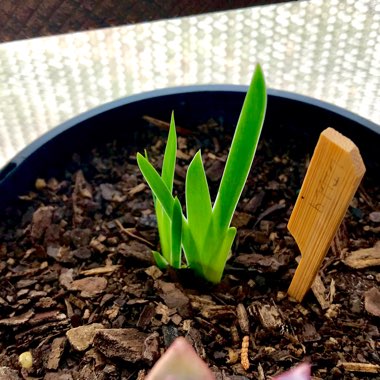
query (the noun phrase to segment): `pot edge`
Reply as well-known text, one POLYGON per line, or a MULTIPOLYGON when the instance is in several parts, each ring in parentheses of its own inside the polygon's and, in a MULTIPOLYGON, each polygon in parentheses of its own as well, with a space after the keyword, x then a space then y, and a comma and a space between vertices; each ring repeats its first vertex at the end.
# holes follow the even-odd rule
MULTIPOLYGON (((209 85, 196 85, 172 87, 149 91, 124 97, 102 104, 77 115, 54 127, 30 143, 5 164, 0 170, 0 181, 11 171, 31 154, 37 150, 48 141, 71 127, 77 124, 106 111, 128 104, 158 97, 179 94, 201 92, 231 92, 246 93, 249 87, 245 85, 221 84, 213 84, 209 85)), ((345 109, 327 102, 300 94, 276 89, 268 89, 268 96, 293 100, 297 102, 304 103, 330 111, 361 125, 380 135, 380 126, 371 121, 345 109)))

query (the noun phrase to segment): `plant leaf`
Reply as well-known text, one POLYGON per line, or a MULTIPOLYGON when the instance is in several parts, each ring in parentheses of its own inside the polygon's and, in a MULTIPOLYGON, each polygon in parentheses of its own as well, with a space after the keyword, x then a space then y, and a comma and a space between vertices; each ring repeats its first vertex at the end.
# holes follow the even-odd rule
POLYGON ((173 211, 174 198, 170 192, 160 176, 156 170, 146 158, 139 153, 137 153, 137 161, 139 168, 152 191, 154 195, 157 199, 162 205, 167 215, 172 215, 173 211))
POLYGON ((200 252, 198 248, 194 238, 188 224, 187 220, 185 219, 182 224, 182 244, 185 255, 186 261, 190 269, 196 273, 199 277, 204 277, 202 266, 202 261, 200 257, 200 252))
POLYGON ((155 205, 155 209, 157 220, 157 225, 159 233, 160 242, 162 254, 166 260, 170 262, 171 248, 171 231, 170 227, 171 221, 169 217, 166 213, 158 199, 155 199, 154 203, 155 205))
POLYGON ((162 170, 162 174, 161 176, 169 191, 172 192, 173 186, 175 167, 176 160, 177 142, 176 130, 175 127, 174 114, 172 112, 168 138, 163 160, 162 170))
POLYGON ((283 373, 278 376, 274 377, 273 380, 310 380, 311 378, 311 368, 309 363, 302 363, 288 371, 283 373))
MULTIPOLYGON (((162 256, 156 251, 152 252, 157 265, 161 269, 162 269, 168 266, 168 262, 170 259, 170 249, 171 239, 170 230, 168 227, 170 224, 170 220, 168 216, 165 212, 160 202, 157 200, 155 195, 153 193, 153 198, 159 234, 160 243, 162 252, 162 256), (162 260, 166 260, 164 264, 162 260), (157 256, 158 253, 161 256, 157 256)), ((146 149, 144 151, 144 155, 147 161, 149 161, 148 153, 146 149)))
MULTIPOLYGON (((162 168, 162 172, 161 177, 170 192, 172 192, 173 186, 176 159, 177 141, 174 118, 174 114, 172 113, 169 133, 165 150, 162 168)), ((159 233, 160 242, 162 254, 166 261, 171 262, 171 242, 172 238, 170 226, 171 225, 171 221, 169 217, 166 213, 160 201, 156 199, 155 195, 153 195, 159 233)), ((149 161, 147 152, 145 149, 145 158, 149 161)))
MULTIPOLYGON (((220 282, 222 277, 225 266, 227 260, 237 231, 235 227, 230 227, 224 232, 213 232, 212 225, 208 232, 208 237, 205 242, 205 245, 202 249, 202 254, 207 253, 207 257, 203 258, 204 263, 203 268, 203 276, 209 281, 216 284, 220 282)), ((213 218, 212 223, 215 222, 213 218)))
POLYGON ((213 209, 214 220, 219 224, 221 231, 230 225, 232 218, 234 212, 249 173, 253 160, 263 124, 266 108, 266 99, 267 101, 265 82, 261 66, 257 65, 248 91, 243 106, 237 125, 217 196, 213 209))
POLYGON ((173 212, 171 220, 171 254, 170 263, 173 268, 179 269, 181 266, 181 251, 182 229, 182 211, 181 204, 176 196, 174 200, 173 212))
POLYGON ((198 356, 192 346, 188 343, 186 339, 182 337, 178 337, 156 363, 148 374, 145 380, 215 380, 215 377, 204 361, 198 356))
POLYGON ((168 261, 157 251, 152 251, 153 256, 158 268, 163 269, 167 268, 169 265, 168 261))
POLYGON ((198 250, 202 248, 203 244, 210 222, 212 211, 211 201, 206 176, 203 165, 200 151, 198 151, 189 165, 186 177, 186 183, 185 187, 187 218, 188 224, 195 242, 197 244, 198 250))

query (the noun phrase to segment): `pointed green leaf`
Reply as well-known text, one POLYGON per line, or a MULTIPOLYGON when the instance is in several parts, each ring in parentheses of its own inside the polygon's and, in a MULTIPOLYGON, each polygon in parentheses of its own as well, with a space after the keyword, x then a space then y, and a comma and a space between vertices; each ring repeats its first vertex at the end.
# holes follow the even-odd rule
POLYGON ((160 253, 156 251, 152 251, 153 256, 155 260, 156 264, 158 268, 163 269, 167 268, 169 265, 167 261, 160 253))
MULTIPOLYGON (((174 114, 172 114, 168 138, 163 161, 162 172, 161 178, 170 192, 172 191, 174 178, 176 155, 176 135, 174 119, 174 114)), ((163 257, 171 264, 171 230, 170 228, 171 222, 162 205, 159 200, 158 201, 153 193, 154 201, 161 248, 163 257)), ((149 161, 147 152, 145 149, 145 158, 149 161)))
POLYGON ((229 226, 234 212, 249 173, 253 160, 263 124, 266 108, 266 99, 267 101, 265 82, 261 66, 257 65, 247 94, 246 96, 233 139, 218 193, 214 204, 213 213, 216 221, 222 230, 229 226))
POLYGON ((175 129, 174 113, 172 113, 167 144, 165 150, 162 168, 162 174, 161 176, 169 191, 172 192, 173 186, 175 167, 176 160, 177 142, 176 130, 175 129))
POLYGON ((212 209, 208 185, 203 165, 200 151, 198 151, 194 157, 188 168, 185 188, 187 217, 188 223, 194 239, 199 249, 203 245, 203 241, 206 235, 210 221, 212 209))
POLYGON ((229 256, 230 251, 235 237, 237 232, 235 227, 229 227, 224 234, 220 234, 209 241, 209 247, 205 246, 202 252, 206 252, 209 251, 209 254, 203 268, 204 273, 204 277, 209 281, 216 284, 220 282, 222 277, 226 262, 229 256))
MULTIPOLYGON (((171 238, 170 223, 170 219, 163 208, 160 202, 157 200, 155 195, 153 193, 153 198, 155 210, 157 221, 157 225, 159 233, 160 243, 162 252, 162 256, 164 257, 166 261, 170 261, 171 238)), ((144 155, 147 161, 149 161, 148 153, 146 149, 144 151, 144 155)))
POLYGON ((182 227, 182 210, 181 205, 177 197, 175 197, 172 216, 171 221, 171 254, 170 265, 177 269, 181 268, 181 249, 182 227))
POLYGON ((162 205, 165 211, 168 215, 172 215, 173 209, 174 199, 167 187, 158 173, 148 160, 143 156, 139 152, 137 155, 137 160, 139 168, 152 191, 154 195, 162 205))
POLYGON ((199 249, 198 249, 194 238, 189 227, 187 220, 183 220, 182 227, 182 244, 186 260, 188 267, 201 277, 203 277, 202 263, 201 261, 199 249))
POLYGON ((171 221, 169 217, 163 208, 161 203, 156 199, 154 203, 155 203, 155 209, 157 220, 157 224, 159 235, 160 243, 162 254, 167 261, 170 262, 171 252, 171 221))

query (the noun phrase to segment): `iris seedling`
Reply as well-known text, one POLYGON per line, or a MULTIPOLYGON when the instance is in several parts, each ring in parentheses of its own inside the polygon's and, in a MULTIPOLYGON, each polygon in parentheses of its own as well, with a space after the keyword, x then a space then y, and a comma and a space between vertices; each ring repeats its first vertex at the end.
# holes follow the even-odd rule
POLYGON ((224 171, 215 201, 212 205, 205 172, 200 151, 196 153, 188 168, 185 186, 185 194, 187 215, 183 214, 179 200, 172 195, 175 163, 175 155, 177 147, 174 118, 172 115, 167 145, 165 150, 163 166, 161 176, 145 156, 138 154, 137 159, 139 167, 153 194, 158 224, 162 254, 154 252, 155 261, 159 267, 169 265, 179 269, 181 265, 181 246, 184 252, 187 266, 200 276, 212 283, 220 282, 226 262, 236 234, 236 228, 230 226, 234 212, 251 168, 261 131, 265 115, 267 98, 265 82, 261 67, 257 65, 243 105, 234 135, 224 171))
MULTIPOLYGON (((172 213, 168 215, 157 197, 153 195, 161 248, 162 254, 153 250, 153 255, 158 266, 162 268, 169 265, 178 270, 181 265, 181 258, 182 214, 181 206, 178 198, 174 198, 174 203, 172 209, 172 213)), ((177 145, 177 141, 174 118, 174 114, 172 114, 169 131, 168 139, 164 155, 161 179, 163 183, 171 194, 173 186, 175 168, 177 145)), ((148 159, 146 154, 146 159, 148 159)))

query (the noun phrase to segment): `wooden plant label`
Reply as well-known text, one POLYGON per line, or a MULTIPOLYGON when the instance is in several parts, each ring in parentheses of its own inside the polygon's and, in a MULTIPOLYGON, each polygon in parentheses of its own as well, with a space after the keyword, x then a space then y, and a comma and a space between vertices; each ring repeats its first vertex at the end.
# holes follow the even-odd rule
POLYGON ((357 147, 353 142, 332 128, 326 128, 321 134, 313 155, 288 225, 289 230, 295 239, 301 252, 302 257, 288 291, 289 295, 300 302, 311 286, 342 220, 365 172, 365 167, 357 147))

